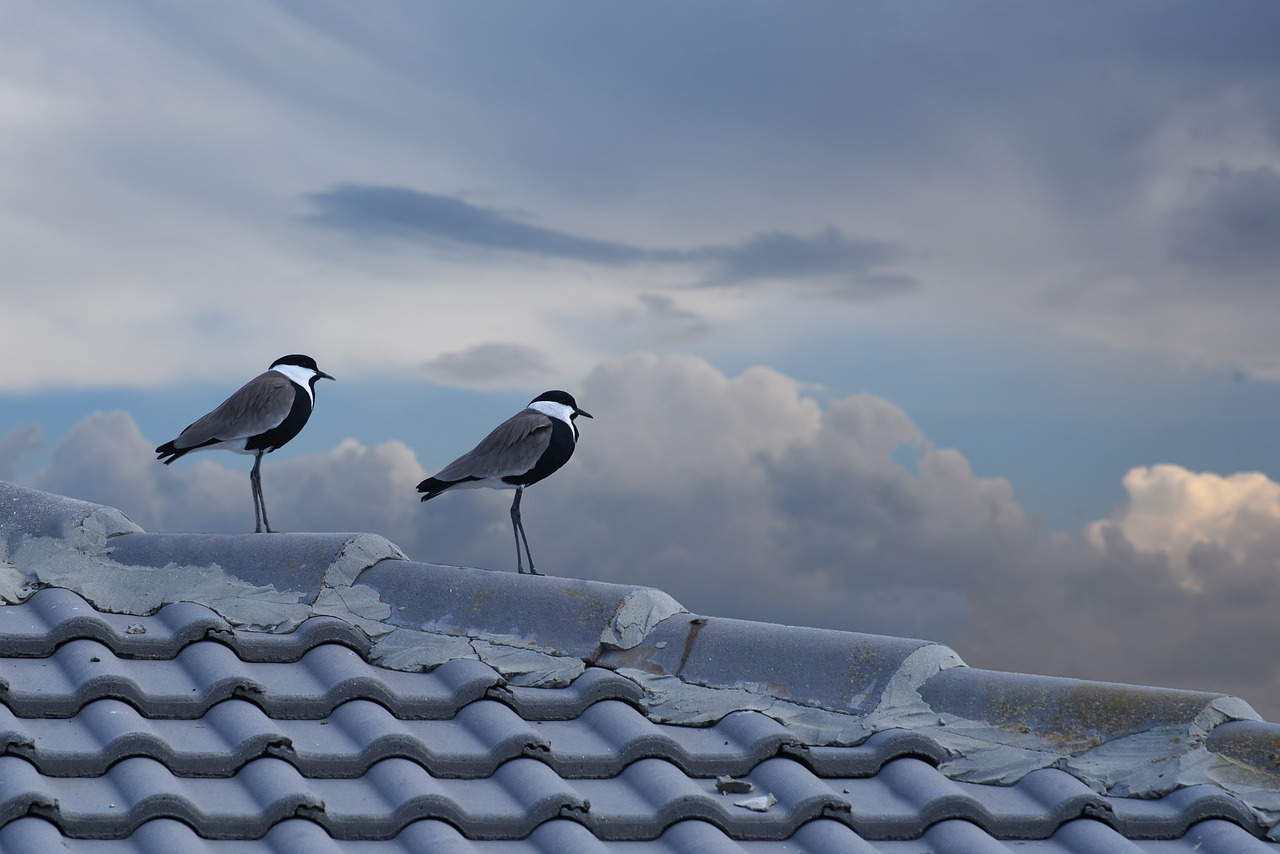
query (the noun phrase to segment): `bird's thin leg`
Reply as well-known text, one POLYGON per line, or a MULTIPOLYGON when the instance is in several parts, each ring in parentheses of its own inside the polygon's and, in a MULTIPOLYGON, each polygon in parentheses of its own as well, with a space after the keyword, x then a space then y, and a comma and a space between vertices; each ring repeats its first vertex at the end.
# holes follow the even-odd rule
POLYGON ((250 474, 252 498, 254 503, 255 521, 255 533, 261 533, 261 517, 259 487, 260 485, 258 473, 257 460, 250 474))
POLYGON ((262 492, 260 473, 260 466, 264 451, 259 450, 255 456, 255 462, 251 472, 251 482, 253 487, 255 503, 255 519, 256 527, 255 532, 261 533, 264 527, 268 533, 273 533, 268 521, 265 506, 265 499, 262 492), (259 523, 259 513, 261 518, 259 523))
POLYGON ((534 575, 542 575, 534 567, 533 559, 530 552, 526 534, 521 520, 518 524, 519 533, 524 543, 525 552, 530 566, 529 570, 529 574, 534 575))
POLYGON ((523 573, 520 547, 522 538, 524 542, 524 551, 528 558, 530 566, 529 574, 540 575, 535 568, 523 526, 519 508, 524 486, 517 486, 514 500, 511 509, 511 516, 513 524, 513 530, 516 541, 518 572, 523 573))
POLYGON ((520 515, 519 506, 522 494, 523 486, 516 486, 515 495, 510 510, 510 514, 513 526, 513 534, 517 555, 517 559, 518 573, 523 574, 523 558, 521 551, 519 532, 520 528, 520 515))

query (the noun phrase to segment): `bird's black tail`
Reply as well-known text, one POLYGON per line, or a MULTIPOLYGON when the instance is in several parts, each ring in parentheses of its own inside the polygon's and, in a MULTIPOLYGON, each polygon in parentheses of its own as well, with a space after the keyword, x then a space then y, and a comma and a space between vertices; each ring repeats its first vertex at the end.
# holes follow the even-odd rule
POLYGON ((189 449, 177 449, 173 441, 170 441, 156 448, 157 460, 161 460, 167 465, 184 455, 189 449))
POLYGON ((453 482, 441 481, 433 477, 434 478, 428 478, 419 483, 417 487, 418 492, 424 493, 420 500, 424 502, 435 497, 447 489, 453 482))
POLYGON ((186 454, 218 443, 219 439, 213 438, 201 444, 188 447, 177 448, 175 444, 178 439, 166 443, 156 448, 157 459, 162 460, 167 465, 180 458, 186 454))
POLYGON ((425 493, 420 500, 424 502, 430 500, 458 483, 483 479, 476 477, 475 476, 449 481, 443 480, 433 477, 425 479, 417 485, 417 492, 425 493))

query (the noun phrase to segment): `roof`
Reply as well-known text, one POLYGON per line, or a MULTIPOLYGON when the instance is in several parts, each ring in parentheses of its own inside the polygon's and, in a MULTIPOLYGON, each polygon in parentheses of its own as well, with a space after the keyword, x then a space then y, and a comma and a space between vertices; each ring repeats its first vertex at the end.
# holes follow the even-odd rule
POLYGON ((1280 725, 1262 722, 1247 704, 1231 696, 987 671, 968 667, 940 643, 696 616, 656 589, 413 562, 382 537, 368 534, 147 534, 114 509, 0 483, 0 827, 0 850, 96 852, 422 851, 847 852, 1280 852, 1280 725))

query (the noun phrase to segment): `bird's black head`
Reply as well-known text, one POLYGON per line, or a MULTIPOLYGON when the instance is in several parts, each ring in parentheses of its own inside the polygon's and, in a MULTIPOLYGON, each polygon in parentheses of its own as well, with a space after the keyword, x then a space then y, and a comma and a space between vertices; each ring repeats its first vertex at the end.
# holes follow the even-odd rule
POLYGON ((561 390, 552 390, 543 393, 533 400, 530 405, 540 402, 550 402, 560 404, 573 410, 569 418, 575 418, 579 415, 589 418, 593 417, 591 414, 579 408, 573 396, 566 392, 561 390))
POLYGON ((324 378, 336 381, 334 377, 320 370, 314 358, 303 354, 290 354, 279 358, 272 363, 270 368, 274 369, 280 366, 296 366, 314 374, 310 379, 312 386, 317 379, 324 378))

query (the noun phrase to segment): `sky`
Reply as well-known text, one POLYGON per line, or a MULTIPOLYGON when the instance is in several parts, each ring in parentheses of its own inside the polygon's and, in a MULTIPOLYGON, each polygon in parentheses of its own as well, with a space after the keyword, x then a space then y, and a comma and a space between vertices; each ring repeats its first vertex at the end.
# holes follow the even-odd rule
POLYGON ((1280 721, 1280 345, 1272 328, 1280 310, 1280 6, 1270 0, 1086 2, 653 2, 649 4, 230 0, 223 3, 64 0, 0 5, 0 478, 118 507, 148 531, 252 531, 247 457, 202 453, 163 467, 151 451, 285 353, 310 353, 328 374, 307 429, 263 464, 263 488, 277 529, 380 532, 417 560, 513 571, 508 492, 467 491, 420 504, 413 488, 547 388, 568 389, 593 416, 569 465, 528 492, 521 506, 537 565, 547 573, 662 588, 695 613, 941 640, 976 667, 1233 693, 1280 721))

